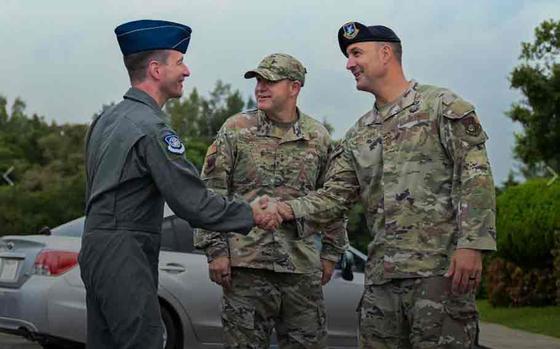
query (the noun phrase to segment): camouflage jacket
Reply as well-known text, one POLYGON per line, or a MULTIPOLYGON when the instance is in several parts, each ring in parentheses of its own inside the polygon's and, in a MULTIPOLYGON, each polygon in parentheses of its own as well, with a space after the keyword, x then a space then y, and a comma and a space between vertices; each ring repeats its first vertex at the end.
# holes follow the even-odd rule
POLYGON ((316 223, 325 222, 343 211, 359 200, 364 207, 369 231, 372 237, 368 250, 366 284, 381 284, 392 278, 418 277, 444 274, 449 265, 451 255, 456 248, 467 248, 483 250, 495 250, 495 197, 493 181, 484 143, 487 139, 472 105, 446 89, 419 84, 413 81, 410 88, 395 102, 380 109, 375 108, 360 118, 353 128, 348 131, 340 146, 335 150, 324 188, 305 197, 289 201, 297 217, 303 217, 316 223))
MULTIPOLYGON (((268 195, 279 200, 287 200, 299 197, 319 188, 323 182, 331 147, 331 139, 326 129, 318 122, 303 113, 299 113, 299 119, 287 130, 273 124, 262 111, 253 110, 235 115, 227 120, 219 132, 216 140, 209 148, 203 169, 202 176, 209 188, 231 197, 239 195, 250 201, 261 195, 268 195)), ((232 266, 273 270, 279 272, 308 273, 320 270, 320 258, 336 261, 347 246, 346 223, 342 218, 327 225, 322 234, 318 234, 320 230, 302 219, 284 223, 277 231, 268 232, 255 227, 247 236, 231 233, 227 239, 221 234, 202 230, 196 233, 195 245, 205 251, 210 260, 219 256, 230 256, 232 266)))

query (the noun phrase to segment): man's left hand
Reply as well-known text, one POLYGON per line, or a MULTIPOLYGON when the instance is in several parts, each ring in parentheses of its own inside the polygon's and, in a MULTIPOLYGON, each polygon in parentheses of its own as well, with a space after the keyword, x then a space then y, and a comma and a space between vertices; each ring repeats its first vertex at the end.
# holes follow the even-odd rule
POLYGON ((332 276, 336 264, 337 263, 332 261, 324 259, 321 259, 322 269, 322 273, 321 284, 323 285, 327 284, 330 280, 332 276))
POLYGON ((462 248, 455 251, 452 256, 450 266, 445 276, 448 277, 452 277, 452 292, 455 294, 462 294, 475 291, 480 284, 482 272, 482 259, 481 252, 478 250, 462 248))

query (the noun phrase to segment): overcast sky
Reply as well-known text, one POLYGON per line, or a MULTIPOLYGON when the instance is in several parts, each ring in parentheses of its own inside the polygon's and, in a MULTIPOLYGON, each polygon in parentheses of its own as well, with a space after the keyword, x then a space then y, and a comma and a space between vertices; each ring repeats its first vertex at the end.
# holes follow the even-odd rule
POLYGON ((560 0, 526 0, 396 1, 362 0, 358 1, 302 0, 267 1, 263 0, 168 0, 148 1, 2 0, 0 11, 0 42, 2 46, 0 57, 0 95, 7 97, 10 104, 19 95, 27 104, 27 111, 57 122, 89 122, 102 105, 119 100, 128 87, 128 80, 113 31, 116 26, 126 21, 146 18, 176 21, 192 26, 193 32, 186 60, 192 74, 185 82, 186 94, 195 86, 205 96, 219 78, 238 89, 247 97, 252 93, 254 81, 241 78, 245 71, 256 66, 265 55, 276 52, 289 53, 300 59, 308 70, 306 84, 298 101, 301 109, 318 119, 326 118, 335 128, 335 138, 340 138, 359 116, 372 107, 372 95, 355 90, 354 78, 345 68, 345 58, 339 50, 336 34, 341 24, 354 20, 368 25, 381 24, 392 27, 403 42, 403 63, 407 78, 424 83, 448 87, 474 104, 484 127, 489 135, 488 148, 496 182, 500 184, 515 165, 512 158, 513 132, 519 129, 504 114, 511 104, 520 98, 520 94, 509 89, 508 75, 518 62, 521 41, 533 41, 533 28, 546 19, 560 17, 560 0))

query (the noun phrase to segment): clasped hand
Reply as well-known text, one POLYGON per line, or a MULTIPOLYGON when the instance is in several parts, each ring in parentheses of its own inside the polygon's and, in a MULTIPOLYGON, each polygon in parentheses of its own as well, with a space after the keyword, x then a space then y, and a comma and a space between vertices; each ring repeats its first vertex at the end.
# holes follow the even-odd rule
POLYGON ((251 204, 254 220, 258 227, 265 230, 276 230, 282 222, 294 219, 294 215, 290 206, 284 202, 280 202, 265 195, 255 199, 251 204))

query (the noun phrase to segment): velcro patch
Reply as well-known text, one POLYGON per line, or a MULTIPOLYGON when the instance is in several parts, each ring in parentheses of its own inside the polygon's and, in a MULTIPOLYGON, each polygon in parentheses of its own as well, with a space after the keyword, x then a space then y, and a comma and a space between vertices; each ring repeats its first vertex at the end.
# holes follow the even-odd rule
POLYGON ((460 119, 469 114, 474 112, 474 106, 470 103, 463 100, 459 98, 455 98, 454 100, 450 101, 443 101, 443 115, 450 119, 460 119))
POLYGON ((177 135, 173 133, 167 133, 163 138, 164 141, 167 145, 167 150, 172 153, 177 154, 183 154, 185 151, 185 147, 177 135))
POLYGON ((211 173, 214 170, 216 162, 217 152, 217 147, 215 142, 209 146, 209 147, 206 154, 206 162, 204 168, 204 173, 207 174, 211 173))

